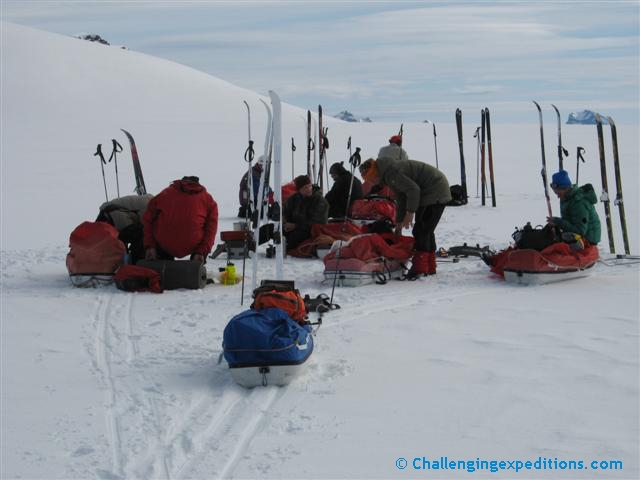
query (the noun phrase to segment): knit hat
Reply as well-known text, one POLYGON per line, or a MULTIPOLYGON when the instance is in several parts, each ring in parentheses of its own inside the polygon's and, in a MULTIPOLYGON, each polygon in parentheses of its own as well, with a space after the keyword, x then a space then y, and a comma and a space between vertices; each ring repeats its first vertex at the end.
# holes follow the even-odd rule
POLYGON ((375 159, 370 158, 360 165, 359 170, 362 177, 365 181, 372 181, 373 178, 378 175, 377 163, 375 159))
POLYGON ((296 187, 296 190, 300 190, 304 187, 309 184, 311 184, 311 182, 310 178, 306 175, 300 175, 294 179, 294 183, 296 187))
POLYGON ((329 171, 330 174, 334 174, 341 175, 348 172, 343 165, 343 162, 337 162, 333 164, 332 164, 329 171))
POLYGON ((572 185, 568 172, 564 170, 561 170, 553 175, 551 184, 552 188, 570 188, 572 185))
POLYGON ((389 143, 391 144, 395 144, 399 146, 403 145, 402 144, 402 136, 398 135, 395 135, 389 138, 389 143))

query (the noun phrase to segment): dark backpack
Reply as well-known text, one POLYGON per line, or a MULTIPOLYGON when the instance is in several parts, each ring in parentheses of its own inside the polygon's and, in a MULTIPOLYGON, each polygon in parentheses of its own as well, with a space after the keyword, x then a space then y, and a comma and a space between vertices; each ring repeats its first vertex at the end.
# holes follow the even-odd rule
POLYGON ((468 204, 468 198, 464 195, 464 191, 461 185, 450 185, 450 191, 452 199, 447 203, 447 206, 460 206, 468 204))
POLYGON ((531 249, 541 251, 551 245, 562 241, 562 233, 559 227, 549 225, 533 227, 529 221, 522 229, 516 229, 512 236, 518 249, 531 249))

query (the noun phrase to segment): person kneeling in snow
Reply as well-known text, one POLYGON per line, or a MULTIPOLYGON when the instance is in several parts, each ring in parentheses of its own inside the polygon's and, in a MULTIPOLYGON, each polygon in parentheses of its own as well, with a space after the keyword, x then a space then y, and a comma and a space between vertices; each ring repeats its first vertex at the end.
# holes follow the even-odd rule
POLYGON ((142 195, 131 195, 120 197, 104 203, 100 206, 100 210, 96 220, 108 223, 115 227, 119 233, 119 238, 125 245, 130 256, 130 263, 134 264, 139 260, 145 258, 145 251, 143 241, 143 231, 142 218, 149 202, 154 196, 150 194, 142 195))
POLYGON ((412 231, 415 241, 415 250, 412 260, 412 265, 408 274, 408 278, 415 278, 422 275, 432 275, 436 273, 436 244, 434 231, 444 211, 445 206, 452 199, 448 181, 444 174, 436 168, 422 162, 411 160, 399 160, 386 157, 381 157, 376 160, 370 159, 360 165, 360 172, 364 180, 387 186, 394 192, 398 203, 397 216, 398 226, 395 233, 400 234, 403 228, 409 228, 416 221, 412 231))
POLYGON ((309 177, 304 174, 295 178, 296 193, 287 200, 283 208, 283 226, 286 242, 287 250, 292 250, 311 236, 311 226, 314 224, 326 224, 328 220, 329 205, 318 188, 313 186, 309 177))
POLYGON ((363 197, 361 181, 356 178, 344 167, 342 162, 336 162, 330 168, 329 172, 334 182, 332 189, 324 196, 329 205, 329 217, 334 218, 342 218, 348 216, 352 202, 363 197), (349 200, 349 205, 346 204, 349 200))
POLYGON ((552 225, 560 227, 563 232, 563 239, 572 244, 576 243, 575 247, 580 249, 585 247, 584 239, 591 245, 595 245, 601 240, 601 225, 599 217, 594 206, 598 200, 592 185, 588 183, 581 187, 572 184, 568 172, 561 170, 552 176, 551 188, 560 200, 561 217, 548 217, 547 222, 552 225), (576 234, 580 238, 575 238, 576 234))
POLYGON ((206 189, 199 182, 199 178, 194 176, 186 176, 180 180, 176 180, 155 197, 149 201, 146 212, 143 217, 145 256, 147 260, 180 258, 190 254, 190 259, 204 263, 214 243, 218 222, 218 206, 206 189))

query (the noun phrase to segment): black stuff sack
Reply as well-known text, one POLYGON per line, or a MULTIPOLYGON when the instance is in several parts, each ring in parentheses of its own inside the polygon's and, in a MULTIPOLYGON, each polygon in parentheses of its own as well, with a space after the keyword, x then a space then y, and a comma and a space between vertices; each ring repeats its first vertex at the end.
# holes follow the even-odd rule
POLYGON ((516 248, 521 249, 531 249, 541 251, 551 245, 562 241, 562 233, 558 227, 549 225, 533 227, 529 221, 522 229, 516 228, 516 231, 511 235, 515 242, 516 248))

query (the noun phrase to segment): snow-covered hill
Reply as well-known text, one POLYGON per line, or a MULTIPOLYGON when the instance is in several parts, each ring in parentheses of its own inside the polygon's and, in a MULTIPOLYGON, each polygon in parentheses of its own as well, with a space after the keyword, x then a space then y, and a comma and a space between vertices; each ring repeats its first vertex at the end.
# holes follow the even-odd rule
MULTIPOLYGON (((229 227, 237 210, 237 186, 245 167, 242 157, 247 141, 245 99, 252 107, 252 135, 260 151, 265 133, 266 114, 259 95, 180 65, 133 52, 2 23, 1 242, 1 478, 383 478, 402 477, 461 478, 477 467, 476 460, 551 462, 547 469, 471 473, 484 478, 637 478, 639 474, 639 266, 599 266, 593 277, 550 286, 518 288, 494 279, 482 262, 441 263, 436 277, 335 291, 342 309, 326 315, 306 374, 287 387, 244 390, 233 383, 224 364, 217 364, 224 325, 240 308, 240 287, 213 285, 201 291, 175 291, 162 294, 126 294, 111 287, 80 291, 69 286, 64 263, 69 232, 81 221, 94 218, 104 197, 95 145, 117 139, 126 147, 119 158, 120 190, 131 193, 134 184, 128 147, 119 128, 130 130, 136 138, 148 189, 155 193, 182 175, 199 175, 220 206, 222 228, 229 227), (470 462, 464 472, 414 470, 413 458, 470 462), (622 461, 622 470, 593 470, 591 461, 622 461), (583 461, 588 470, 561 469, 569 461, 583 461), (404 472, 395 465, 401 456, 410 462, 404 472)), ((481 112, 464 112, 470 205, 446 210, 436 235, 442 247, 467 242, 505 247, 515 226, 544 222, 546 206, 541 186, 537 113, 532 105, 531 125, 501 125, 499 108, 491 105, 498 208, 482 207, 476 194, 476 145, 473 136, 481 112)), ((372 157, 400 125, 349 123, 327 118, 330 139, 329 162, 347 159, 347 137, 372 157)), ((619 126, 620 153, 633 254, 640 250, 638 141, 637 126, 619 126)), ((580 166, 580 179, 601 188, 595 128, 563 125, 563 141, 572 154, 566 165, 574 176, 576 146, 585 147, 587 163, 580 166)), ((323 285, 321 261, 286 259, 285 272, 305 294, 330 293, 330 285, 323 285)), ((439 166, 455 184, 460 176, 455 124, 438 124, 439 166)), ((405 146, 411 157, 434 163, 431 125, 404 123, 405 146)), ((284 104, 283 144, 305 145, 305 110, 284 104)), ((555 167, 555 112, 539 98, 545 108, 547 159, 555 167)), ((298 147, 294 172, 303 172, 304 151, 298 147)), ((261 278, 272 276, 273 267, 266 258, 261 264, 261 278)), ((115 195, 114 167, 108 166, 109 193, 115 195)), ((284 150, 285 173, 290 178, 291 152, 284 150)), ((621 247, 616 208, 613 217, 619 251, 621 247)), ((214 273, 223 261, 210 261, 207 268, 214 273)))

